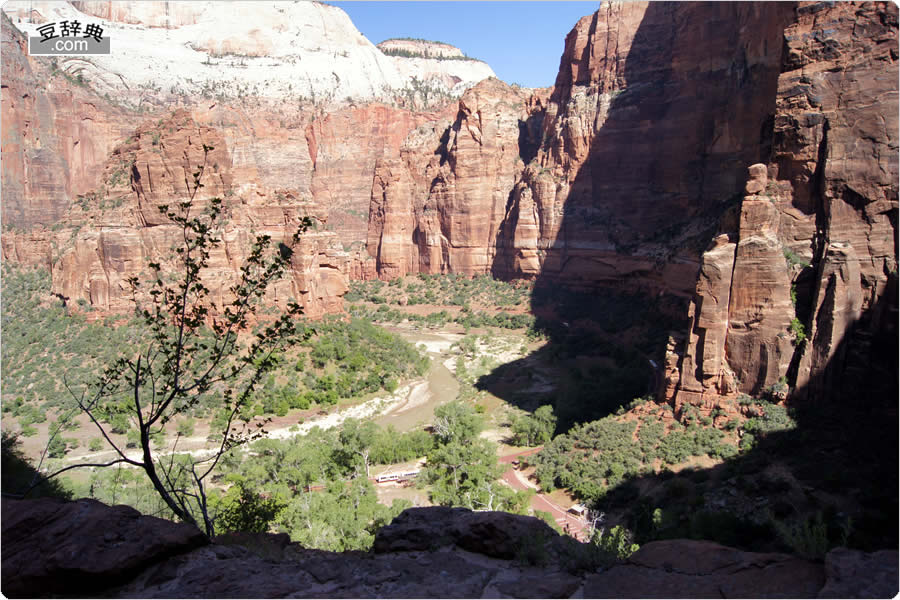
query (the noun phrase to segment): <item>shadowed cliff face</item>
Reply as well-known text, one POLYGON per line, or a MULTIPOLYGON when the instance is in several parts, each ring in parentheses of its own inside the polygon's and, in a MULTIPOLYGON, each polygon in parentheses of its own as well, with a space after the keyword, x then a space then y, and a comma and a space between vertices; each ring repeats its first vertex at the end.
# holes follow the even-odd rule
MULTIPOLYGON (((734 409, 738 392, 757 396, 794 389, 788 403, 797 409, 797 430, 771 435, 757 449, 697 475, 697 481, 714 480, 717 485, 689 498, 729 520, 743 508, 725 496, 741 477, 757 479, 769 465, 784 465, 791 485, 778 516, 844 511, 859 520, 854 545, 880 547, 896 545, 897 247, 897 7, 892 3, 704 4, 658 4, 645 6, 612 7, 580 22, 571 35, 544 126, 551 136, 515 188, 494 273, 530 273, 537 278, 533 303, 551 342, 541 351, 484 379, 480 384, 528 409, 553 400, 562 427, 610 414, 649 387, 676 410, 647 403, 665 419, 681 419, 687 408, 705 418, 734 409), (504 376, 563 359, 585 362, 598 357, 634 371, 633 382, 596 378, 527 404, 501 384, 504 376), (631 38, 607 16, 638 24, 631 38), (589 293, 562 294, 560 284, 573 285, 589 293)), ((647 476, 617 487, 597 509, 627 513, 628 526, 652 537, 651 513, 668 502, 663 476, 647 476), (654 493, 639 509, 631 506, 650 490, 654 493)), ((740 495, 752 512, 775 507, 764 485, 740 495)))
POLYGON ((577 411, 556 398, 557 414, 565 413, 564 423, 601 417, 638 396, 656 392, 662 381, 669 328, 684 329, 688 302, 695 290, 702 255, 720 224, 736 220, 749 164, 757 163, 770 148, 784 29, 792 17, 794 5, 726 3, 627 3, 606 5, 596 14, 583 18, 568 36, 558 79, 543 120, 544 144, 514 189, 498 243, 494 274, 532 275, 536 280, 533 309, 545 319, 546 330, 560 355, 575 357, 594 353, 612 358, 618 371, 632 374, 611 384, 622 397, 606 394, 592 405, 589 393, 574 392, 577 411), (560 286, 583 290, 565 298, 560 286))
MULTIPOLYGON (((898 517, 898 384, 896 367, 898 358, 897 279, 893 275, 889 284, 894 288, 878 300, 870 313, 886 316, 870 342, 877 351, 863 381, 844 369, 843 358, 854 343, 849 335, 838 345, 823 373, 841 373, 836 379, 857 385, 852 389, 839 385, 840 401, 823 402, 808 386, 798 386, 790 405, 795 427, 758 436, 752 448, 709 468, 691 468, 673 472, 629 477, 608 491, 596 508, 633 531, 639 541, 689 537, 707 539, 753 551, 789 548, 772 523, 788 524, 821 518, 829 544, 869 550, 897 547, 898 517), (656 522, 651 518, 657 508, 663 512, 656 522)), ((647 411, 667 412, 650 403, 643 405, 647 411)), ((710 416, 709 408, 699 407, 699 415, 710 416)), ((868 315, 853 324, 863 326, 868 315)))
POLYGON ((898 149, 898 86, 894 57, 897 53, 897 6, 891 3, 817 5, 800 5, 791 24, 785 29, 770 151, 750 172, 742 197, 740 218, 720 223, 718 243, 702 256, 703 267, 688 314, 692 321, 682 347, 668 356, 667 396, 680 403, 708 404, 708 398, 737 391, 757 395, 783 380, 815 398, 850 396, 867 384, 867 372, 881 360, 871 343, 896 307, 890 276, 897 269, 898 149))
MULTIPOLYGON (((897 158, 897 79, 892 57, 897 53, 897 12, 895 4, 628 3, 608 5, 580 22, 568 37, 558 79, 543 120, 543 145, 514 188, 498 240, 495 276, 535 276, 535 309, 541 312, 545 290, 561 284, 607 295, 637 293, 662 323, 665 314, 681 323, 647 341, 646 359, 661 365, 658 391, 680 411, 686 403, 710 409, 718 397, 742 393, 757 395, 785 380, 823 398, 841 378, 825 374, 825 364, 843 364, 864 374, 871 352, 868 340, 886 317, 873 308, 885 294, 889 273, 896 272, 897 158), (845 334, 853 351, 831 362, 845 334)), ((557 305, 550 337, 571 337, 573 328, 558 326, 586 317, 586 310, 557 305)))
POLYGON ((580 21, 567 40, 560 71, 544 123, 544 147, 515 188, 495 273, 534 274, 540 283, 554 281, 585 287, 603 285, 660 291, 686 297, 693 292, 699 253, 708 241, 711 228, 742 189, 747 165, 758 162, 770 135, 780 61, 782 31, 791 14, 792 5, 725 3, 613 3, 580 21))

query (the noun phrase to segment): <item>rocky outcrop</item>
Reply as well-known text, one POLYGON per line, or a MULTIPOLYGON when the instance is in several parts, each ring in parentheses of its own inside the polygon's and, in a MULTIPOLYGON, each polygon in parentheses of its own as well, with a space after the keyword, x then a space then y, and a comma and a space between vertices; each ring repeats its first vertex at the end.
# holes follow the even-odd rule
POLYGON ((414 39, 390 39, 379 43, 377 47, 388 56, 398 70, 410 83, 402 95, 406 106, 421 106, 430 104, 428 96, 442 94, 444 90, 450 90, 456 96, 475 82, 497 76, 486 62, 466 56, 460 49, 446 43, 414 39))
POLYGON ((670 379, 668 396, 680 404, 738 391, 755 395, 790 384, 804 395, 819 399, 862 389, 876 366, 891 359, 878 349, 876 337, 896 338, 896 308, 891 312, 888 300, 897 284, 898 136, 898 93, 895 62, 897 54, 897 6, 891 3, 840 4, 806 3, 797 7, 795 21, 784 30, 785 44, 778 84, 771 151, 766 164, 751 165, 739 222, 722 220, 721 235, 702 257, 700 276, 690 311, 691 333, 679 357, 680 371, 670 379))
POLYGON ((4 548, 2 563, 2 592, 8 597, 45 597, 52 595, 71 597, 90 595, 94 591, 121 584, 158 562, 190 551, 208 543, 206 537, 194 526, 143 515, 132 508, 122 505, 110 507, 94 500, 86 499, 71 502, 49 498, 27 501, 11 500, 4 498, 2 502, 2 541, 4 548))
POLYGON ((585 582, 584 597, 685 598, 742 598, 746 597, 765 598, 778 597, 815 598, 826 582, 823 566, 783 554, 747 553, 707 541, 668 540, 648 544, 631 556, 626 565, 615 566, 607 571, 590 577, 585 582))
POLYGON ((375 258, 379 275, 385 279, 412 273, 437 273, 452 272, 470 275, 491 272, 501 223, 506 212, 510 191, 525 165, 522 156, 529 144, 534 145, 524 124, 540 110, 540 102, 531 101, 531 94, 491 78, 464 93, 453 121, 437 120, 419 127, 407 136, 398 159, 381 161, 376 169, 371 195, 367 251, 375 258))
MULTIPOLYGON (((5 234, 3 240, 4 258, 49 257, 53 292, 73 301, 85 300, 101 313, 126 313, 134 307, 128 277, 144 275, 149 260, 161 262, 164 269, 176 270, 172 249, 180 245, 180 229, 159 212, 159 205, 173 205, 193 196, 193 211, 203 210, 213 196, 223 199, 223 224, 219 233, 222 242, 212 250, 203 283, 210 289, 210 300, 219 306, 231 299, 229 289, 236 281, 257 235, 267 235, 276 243, 288 243, 303 217, 313 217, 319 230, 326 219, 322 207, 302 197, 296 189, 273 188, 246 181, 237 186, 231 170, 232 155, 219 130, 197 124, 186 111, 177 112, 165 120, 147 122, 133 132, 127 141, 113 150, 102 177, 103 184, 94 193, 82 198, 70 211, 64 228, 39 234, 5 234), (203 166, 202 188, 194 192, 193 174, 203 166), (30 248, 42 245, 51 249, 38 252, 30 248)), ((310 317, 341 310, 350 261, 332 232, 314 230, 305 232, 295 250, 289 275, 272 287, 266 301, 280 307, 296 299, 310 317)))
POLYGON ((530 540, 539 539, 542 545, 546 544, 550 553, 558 554, 564 551, 564 539, 537 518, 496 512, 474 512, 468 509, 444 507, 409 508, 376 533, 373 549, 376 553, 431 550, 444 546, 455 546, 461 549, 495 558, 512 559, 521 553, 523 544, 530 540))
POLYGON ((818 598, 859 598, 896 597, 898 590, 898 552, 887 550, 869 553, 843 548, 838 548, 826 554, 825 563, 826 585, 819 591, 818 598))
POLYGON ((283 534, 223 536, 211 544, 195 527, 143 516, 126 506, 109 507, 88 498, 72 502, 48 499, 22 501, 2 499, 2 590, 8 597, 184 597, 398 597, 413 598, 448 597, 554 598, 701 597, 890 597, 897 592, 897 551, 883 551, 869 554, 840 548, 828 553, 824 565, 781 554, 749 553, 702 541, 672 540, 647 544, 622 565, 586 573, 573 567, 572 554, 559 553, 561 537, 538 519, 500 513, 433 507, 407 510, 376 534, 375 551, 336 553, 306 549, 288 542, 283 534))
POLYGON ((792 184, 784 213, 807 227, 797 227, 787 245, 802 255, 811 254, 811 272, 794 278, 798 291, 798 316, 805 326, 809 342, 803 349, 797 381, 814 398, 854 391, 869 378, 865 373, 889 359, 874 343, 876 335, 885 334, 896 339, 896 303, 892 312, 884 301, 897 292, 898 141, 898 87, 895 64, 898 54, 898 6, 890 2, 856 5, 806 5, 799 10, 797 22, 784 33, 788 50, 779 84, 779 95, 773 163, 778 167, 778 177, 792 184), (798 209, 805 218, 793 216, 798 209))
POLYGON ((457 47, 442 42, 419 39, 399 38, 385 40, 377 44, 378 49, 387 54, 394 53, 408 58, 417 57, 435 59, 463 59, 467 56, 457 47))

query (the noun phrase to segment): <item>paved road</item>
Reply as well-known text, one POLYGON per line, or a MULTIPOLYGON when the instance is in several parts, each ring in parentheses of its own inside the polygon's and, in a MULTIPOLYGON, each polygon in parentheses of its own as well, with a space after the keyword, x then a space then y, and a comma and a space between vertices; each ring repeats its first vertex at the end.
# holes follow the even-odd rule
MULTIPOLYGON (((538 493, 532 497, 531 506, 535 510, 540 510, 551 514, 559 526, 570 535, 581 541, 587 541, 587 525, 584 521, 549 499, 546 495, 538 493)), ((533 455, 543 448, 539 447, 499 458, 499 462, 511 465, 503 475, 503 480, 516 490, 534 489, 525 478, 525 476, 512 465, 512 461, 524 456, 533 455)))

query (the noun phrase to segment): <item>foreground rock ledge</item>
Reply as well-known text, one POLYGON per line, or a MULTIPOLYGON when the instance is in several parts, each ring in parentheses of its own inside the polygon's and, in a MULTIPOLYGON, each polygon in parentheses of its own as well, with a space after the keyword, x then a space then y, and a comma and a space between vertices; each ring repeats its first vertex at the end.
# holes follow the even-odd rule
POLYGON ((637 597, 893 597, 897 592, 897 551, 883 551, 870 554, 844 549, 833 550, 822 565, 782 554, 749 553, 705 541, 671 540, 647 544, 626 563, 601 572, 574 574, 566 570, 563 539, 538 519, 506 514, 437 507, 408 509, 377 534, 373 552, 337 553, 305 549, 290 543, 284 535, 235 535, 211 544, 193 527, 143 515, 125 505, 112 507, 87 499, 70 502, 52 499, 2 500, 2 593, 8 597, 255 597, 390 597, 413 598, 446 597, 466 598, 637 597), (521 548, 541 539, 543 551, 531 553, 535 566, 523 565, 521 548))

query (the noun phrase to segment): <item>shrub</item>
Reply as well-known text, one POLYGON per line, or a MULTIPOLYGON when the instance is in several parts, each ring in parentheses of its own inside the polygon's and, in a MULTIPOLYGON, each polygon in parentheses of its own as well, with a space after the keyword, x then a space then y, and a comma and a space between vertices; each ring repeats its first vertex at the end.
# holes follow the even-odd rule
POLYGON ((558 533, 562 534, 563 532, 559 525, 554 518, 551 513, 544 511, 538 510, 534 510, 534 516, 542 520, 546 523, 558 533))
POLYGON ((177 434, 183 437, 188 437, 193 436, 194 432, 194 418, 186 417, 178 423, 177 430, 177 434))
POLYGON ((664 438, 659 447, 659 455, 666 463, 673 464, 679 463, 685 460, 694 453, 694 441, 692 437, 685 432, 679 431, 672 431, 664 438))
POLYGON ((789 330, 792 336, 792 341, 793 345, 798 346, 802 345, 806 339, 806 335, 805 326, 801 323, 799 319, 795 317, 792 320, 790 324, 789 330))
POLYGON ((74 440, 70 440, 58 435, 53 437, 47 447, 47 453, 50 458, 63 458, 68 452, 70 445, 74 446, 74 440))
POLYGON ((242 483, 230 488, 218 504, 218 512, 216 520, 216 525, 222 533, 233 532, 264 533, 269 529, 270 523, 274 521, 280 511, 284 508, 285 504, 276 499, 265 498, 242 483))
POLYGON ((590 542, 597 546, 605 557, 607 564, 611 564, 626 559, 639 549, 639 545, 632 542, 633 535, 627 529, 620 525, 612 528, 607 532, 602 529, 595 531, 590 542))
POLYGON ((804 519, 792 524, 787 524, 780 521, 772 521, 780 540, 793 550, 797 554, 807 559, 821 561, 830 548, 828 533, 828 529, 821 512, 818 512, 814 515, 809 515, 804 519))
POLYGON ((789 266, 800 265, 801 267, 806 268, 810 266, 810 263, 798 255, 788 248, 784 247, 783 252, 784 256, 789 266))

